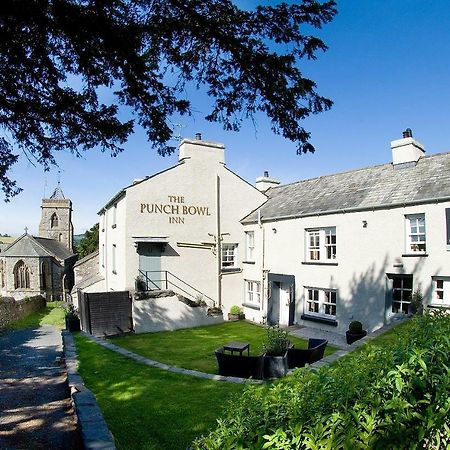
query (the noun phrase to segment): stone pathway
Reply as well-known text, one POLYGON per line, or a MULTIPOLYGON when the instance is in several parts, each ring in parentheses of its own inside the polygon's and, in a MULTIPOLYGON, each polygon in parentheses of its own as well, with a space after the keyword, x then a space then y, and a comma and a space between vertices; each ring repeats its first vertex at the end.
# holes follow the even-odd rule
POLYGON ((74 450, 82 448, 71 404, 64 366, 59 364, 55 359, 62 356, 61 332, 52 326, 44 326, 40 328, 4 332, 0 334, 0 448, 6 450, 38 449, 55 450, 59 449, 74 450))

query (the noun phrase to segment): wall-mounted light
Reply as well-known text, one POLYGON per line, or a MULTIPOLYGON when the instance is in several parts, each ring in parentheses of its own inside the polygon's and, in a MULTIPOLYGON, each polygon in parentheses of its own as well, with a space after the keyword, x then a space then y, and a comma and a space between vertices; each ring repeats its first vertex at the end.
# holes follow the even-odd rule
POLYGON ((277 233, 277 229, 276 228, 272 228, 273 233, 276 234, 277 233))
POLYGON ((367 228, 367 221, 365 220, 362 221, 363 228, 367 228))

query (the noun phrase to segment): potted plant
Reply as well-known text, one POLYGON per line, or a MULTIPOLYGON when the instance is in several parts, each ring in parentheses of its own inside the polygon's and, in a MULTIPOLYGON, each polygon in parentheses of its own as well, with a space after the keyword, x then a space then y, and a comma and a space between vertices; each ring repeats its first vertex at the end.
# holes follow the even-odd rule
POLYGON ((288 370, 287 357, 287 352, 289 345, 288 332, 279 328, 278 326, 272 326, 267 329, 267 336, 263 346, 265 352, 264 361, 264 378, 279 378, 285 376, 288 370))
POLYGON ((235 321, 243 319, 246 316, 244 316, 242 308, 236 305, 233 305, 230 309, 230 311, 228 315, 228 320, 233 321, 235 321))
POLYGON ((356 341, 366 336, 367 335, 367 331, 362 329, 362 323, 358 321, 353 321, 349 323, 349 328, 346 332, 346 336, 347 344, 351 344, 356 341))
POLYGON ((146 287, 146 283, 144 278, 140 275, 138 275, 135 279, 135 290, 138 292, 144 292, 147 290, 146 287))
POLYGON ((65 320, 66 330, 70 331, 71 332, 76 331, 80 331, 81 330, 80 323, 80 319, 78 315, 78 313, 74 305, 73 304, 69 304, 66 308, 65 316, 65 320))

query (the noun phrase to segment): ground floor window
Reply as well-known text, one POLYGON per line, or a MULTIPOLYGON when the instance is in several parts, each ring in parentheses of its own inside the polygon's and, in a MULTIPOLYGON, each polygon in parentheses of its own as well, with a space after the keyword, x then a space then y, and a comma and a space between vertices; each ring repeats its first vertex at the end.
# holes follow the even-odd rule
POLYGON ((392 277, 392 312, 395 313, 408 314, 410 306, 412 296, 413 288, 413 279, 412 275, 399 275, 392 277))
POLYGON ((248 280, 245 280, 245 299, 246 303, 250 303, 259 305, 261 301, 260 286, 260 282, 248 280))
POLYGON ((23 261, 19 261, 15 266, 14 271, 14 279, 15 289, 26 289, 30 288, 30 272, 29 268, 23 261))
POLYGON ((337 290, 327 289, 305 287, 305 314, 308 314, 322 316, 332 318, 336 318, 337 296, 337 290))
POLYGON ((237 267, 237 244, 223 244, 222 247, 222 268, 227 269, 229 269, 237 267))
POLYGON ((433 277, 433 303, 437 304, 450 305, 450 277, 433 277))

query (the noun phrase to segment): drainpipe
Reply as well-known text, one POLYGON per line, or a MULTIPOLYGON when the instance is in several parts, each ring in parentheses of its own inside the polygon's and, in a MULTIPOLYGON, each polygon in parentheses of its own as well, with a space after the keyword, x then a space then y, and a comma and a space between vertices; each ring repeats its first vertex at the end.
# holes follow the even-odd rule
POLYGON ((217 174, 216 181, 216 230, 217 262, 217 291, 216 296, 218 305, 218 309, 222 307, 221 282, 222 277, 221 268, 221 259, 222 251, 221 244, 222 240, 220 224, 220 178, 217 174))
MULTIPOLYGON (((258 209, 258 224, 261 231, 262 249, 261 277, 261 295, 262 305, 261 312, 262 316, 266 315, 266 322, 267 320, 267 314, 268 292, 268 284, 266 290, 266 285, 267 271, 264 269, 265 265, 265 229, 261 221, 261 213, 258 209)), ((260 318, 263 320, 263 317, 260 318)))

